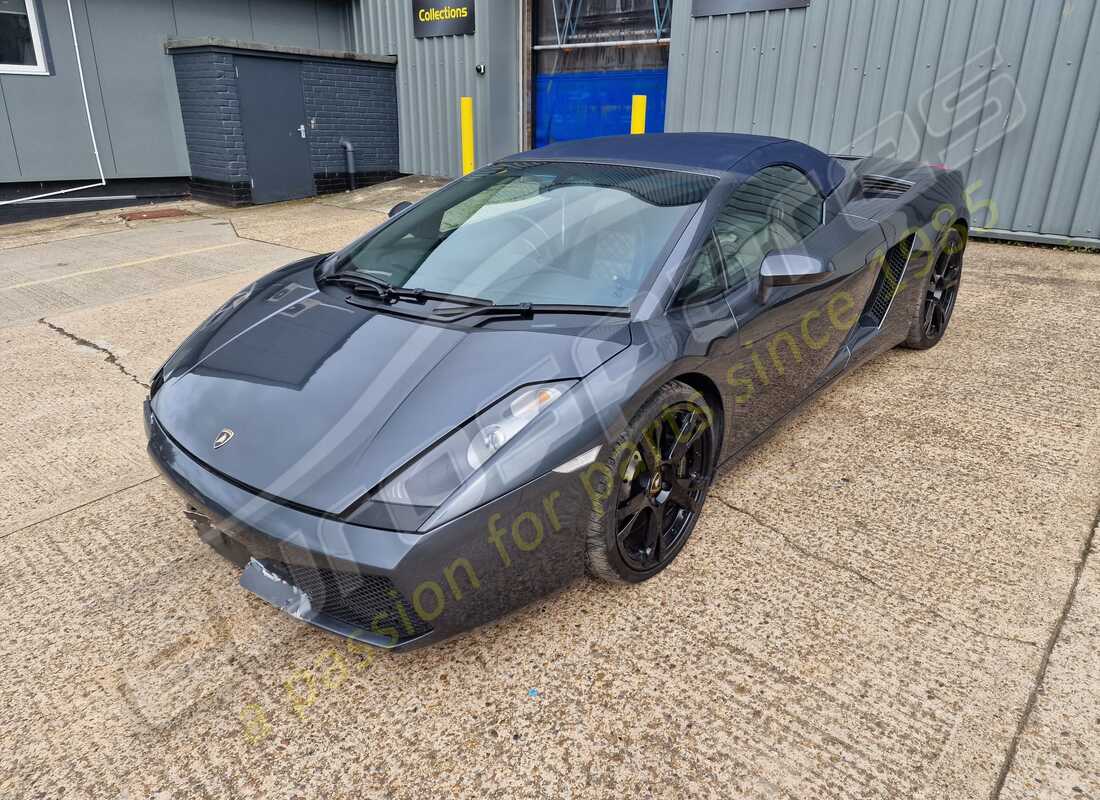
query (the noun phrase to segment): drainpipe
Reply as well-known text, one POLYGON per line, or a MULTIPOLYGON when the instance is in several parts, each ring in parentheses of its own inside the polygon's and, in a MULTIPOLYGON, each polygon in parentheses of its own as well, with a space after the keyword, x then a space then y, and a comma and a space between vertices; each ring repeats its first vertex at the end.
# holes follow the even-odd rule
POLYGON ((346 139, 341 139, 339 143, 344 149, 345 153, 346 168, 348 175, 349 187, 349 191, 356 190, 355 162, 354 147, 352 143, 346 139))

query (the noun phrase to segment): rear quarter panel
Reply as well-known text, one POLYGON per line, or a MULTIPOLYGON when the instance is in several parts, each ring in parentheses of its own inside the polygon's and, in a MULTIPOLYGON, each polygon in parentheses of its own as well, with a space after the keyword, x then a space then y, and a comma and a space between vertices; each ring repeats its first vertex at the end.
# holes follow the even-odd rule
POLYGON ((864 360, 903 341, 923 299, 925 281, 943 247, 948 231, 957 223, 969 227, 969 213, 963 177, 959 171, 932 167, 925 164, 881 159, 867 159, 859 164, 854 175, 875 174, 913 182, 913 187, 899 198, 852 199, 845 206, 845 213, 878 221, 882 227, 889 247, 913 236, 913 248, 901 287, 882 329, 876 346, 862 355, 864 360))

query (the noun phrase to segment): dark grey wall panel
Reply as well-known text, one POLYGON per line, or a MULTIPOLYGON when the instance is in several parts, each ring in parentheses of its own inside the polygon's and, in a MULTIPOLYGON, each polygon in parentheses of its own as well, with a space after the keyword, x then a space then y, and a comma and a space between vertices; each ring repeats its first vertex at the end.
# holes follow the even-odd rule
MULTIPOLYGON (((171 58, 163 52, 164 40, 183 36, 214 36, 304 47, 346 49, 350 40, 350 0, 72 0, 91 111, 104 169, 108 178, 188 176, 189 165, 171 58)), ((39 0, 53 69, 51 76, 0 75, 0 86, 5 102, 0 114, 0 164, 0 181, 80 180, 98 178, 78 77, 73 39, 65 0, 39 0)))
POLYGON ((176 34, 180 37, 216 36, 247 41, 254 38, 249 2, 226 2, 226 0, 178 0, 174 3, 176 23, 176 34))
POLYGON ((690 1, 674 4, 666 130, 718 130, 775 135, 804 140, 830 153, 899 155, 963 168, 982 226, 1019 234, 1100 239, 1100 96, 1094 81, 1100 70, 1100 12, 1097 0, 813 0, 809 8, 692 18, 690 1))
MULTIPOLYGON (((64 0, 42 0, 40 7, 49 41, 50 58, 53 74, 48 76, 26 75, 0 75, 6 103, 7 119, 0 122, 10 126, 18 156, 18 165, 7 162, 0 164, 0 180, 15 181, 98 178, 80 86, 68 12, 64 0)), ((84 61, 90 105, 104 168, 110 176, 115 170, 102 100, 94 67, 95 53, 82 3, 74 3, 73 7, 81 53, 84 61)))
POLYGON ((251 10, 253 30, 253 40, 273 44, 320 48, 320 35, 318 29, 316 4, 300 0, 248 0, 251 10), (308 31, 308 35, 302 35, 308 31))
POLYGON ((343 0, 336 2, 325 0, 317 3, 316 9, 319 41, 319 48, 327 50, 354 50, 354 37, 351 27, 351 5, 349 0, 343 0))
POLYGON ((163 47, 166 30, 173 30, 174 20, 171 0, 145 0, 137 4, 119 0, 91 0, 91 37, 94 44, 96 73, 92 75, 100 91, 108 125, 110 151, 115 164, 114 177, 134 178, 158 175, 186 175, 189 171, 171 60, 164 55, 163 47))
POLYGON ((17 173, 19 168, 18 161, 18 156, 15 146, 10 126, 6 124, 8 117, 2 82, 0 82, 0 175, 10 170, 17 173))

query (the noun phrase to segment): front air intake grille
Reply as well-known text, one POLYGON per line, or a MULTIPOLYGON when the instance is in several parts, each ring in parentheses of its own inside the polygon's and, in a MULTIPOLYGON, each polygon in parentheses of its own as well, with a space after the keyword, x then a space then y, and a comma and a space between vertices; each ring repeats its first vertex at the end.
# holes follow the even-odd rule
POLYGON ((378 633, 390 628, 398 630, 398 641, 405 641, 430 632, 433 628, 417 615, 409 603, 398 591, 391 580, 384 576, 359 573, 340 572, 322 568, 274 562, 269 565, 278 573, 305 593, 314 609, 347 624, 360 629, 365 633, 378 633))
POLYGON ((914 184, 908 181, 886 176, 874 175, 865 175, 860 178, 861 189, 865 198, 899 198, 912 188, 914 184))
POLYGON ((877 328, 881 325, 899 289, 911 252, 915 237, 910 236, 887 251, 881 270, 860 321, 860 326, 877 328))

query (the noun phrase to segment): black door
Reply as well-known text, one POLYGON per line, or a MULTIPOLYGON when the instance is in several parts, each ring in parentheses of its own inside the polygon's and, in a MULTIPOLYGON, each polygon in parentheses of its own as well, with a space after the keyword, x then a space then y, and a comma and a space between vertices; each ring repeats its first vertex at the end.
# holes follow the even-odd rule
POLYGON ((827 281, 801 286, 778 287, 771 290, 765 301, 759 294, 759 264, 752 278, 729 298, 740 328, 741 354, 732 374, 743 396, 751 398, 746 419, 735 430, 742 440, 734 446, 744 445, 809 396, 823 380, 845 366, 848 359, 845 347, 868 292, 867 281, 875 276, 867 268, 885 244, 881 230, 876 223, 856 224, 840 218, 813 231, 797 248, 832 264, 834 272, 827 281))
POLYGON ((774 165, 760 171, 733 190, 714 227, 731 289, 727 299, 739 326, 740 351, 732 354, 726 380, 734 395, 728 441, 730 453, 749 443, 809 395, 843 350, 858 311, 857 298, 867 295, 855 285, 865 278, 868 255, 882 244, 882 234, 875 223, 860 231, 844 221, 822 225, 824 199, 805 175, 790 166, 774 165), (769 252, 808 252, 833 264, 835 272, 831 279, 814 284, 774 288, 765 298, 760 291, 760 266, 769 252))
POLYGON ((300 62, 275 58, 236 57, 242 123, 249 173, 253 183, 252 192, 253 203, 266 203, 312 196, 315 192, 310 156, 309 134, 301 85, 300 62))

